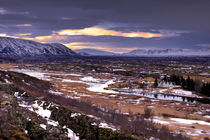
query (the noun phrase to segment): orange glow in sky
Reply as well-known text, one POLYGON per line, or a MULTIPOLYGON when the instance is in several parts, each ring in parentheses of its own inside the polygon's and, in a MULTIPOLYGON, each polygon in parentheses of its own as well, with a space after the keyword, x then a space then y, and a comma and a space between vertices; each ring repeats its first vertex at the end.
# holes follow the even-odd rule
POLYGON ((97 27, 89 27, 91 28, 77 29, 79 30, 72 29, 74 30, 70 29, 62 30, 57 33, 60 35, 81 35, 98 36, 102 36, 107 35, 114 36, 129 37, 133 37, 150 38, 157 37, 161 37, 164 35, 157 33, 141 32, 135 32, 125 33, 112 30, 109 30, 97 27))

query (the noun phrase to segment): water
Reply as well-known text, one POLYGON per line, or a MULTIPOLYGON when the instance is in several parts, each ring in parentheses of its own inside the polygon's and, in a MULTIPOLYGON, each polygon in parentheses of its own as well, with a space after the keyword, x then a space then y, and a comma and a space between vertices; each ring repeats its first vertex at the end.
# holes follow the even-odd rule
POLYGON ((133 95, 141 96, 155 99, 166 100, 174 101, 187 102, 198 103, 198 102, 206 104, 210 104, 210 98, 204 98, 188 97, 179 96, 171 95, 161 94, 155 93, 157 94, 149 93, 143 93, 127 92, 118 92, 118 94, 122 94, 133 95))

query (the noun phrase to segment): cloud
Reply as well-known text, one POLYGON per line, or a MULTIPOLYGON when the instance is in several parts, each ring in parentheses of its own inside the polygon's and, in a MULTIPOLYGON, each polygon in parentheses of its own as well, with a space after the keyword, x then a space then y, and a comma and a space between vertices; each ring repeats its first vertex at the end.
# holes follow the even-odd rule
MULTIPOLYGON (((55 0, 0 0, 0 17, 1 21, 0 26, 0 33, 4 36, 15 36, 40 42, 55 42, 67 44, 77 42, 84 42, 79 46, 84 47, 99 47, 102 49, 111 49, 118 52, 125 51, 127 50, 125 48, 168 48, 200 48, 195 44, 203 44, 202 46, 208 46, 209 42, 210 32, 210 20, 209 16, 210 10, 210 0, 179 0, 175 1, 161 0, 156 1, 146 0, 134 0, 130 1, 126 0, 108 0, 104 1, 94 0, 89 1, 81 0, 62 0, 62 2, 55 0), (67 35, 58 34, 62 31, 67 35)), ((77 47, 74 43, 72 46, 77 47)))
POLYGON ((210 48, 210 44, 198 44, 195 46, 206 47, 210 48))
POLYGON ((19 37, 9 35, 5 33, 0 33, 0 37, 8 37, 17 38, 19 37))
POLYGON ((0 8, 0 14, 3 15, 10 13, 9 12, 3 8, 0 8))
POLYGON ((124 32, 123 34, 123 32, 119 32, 114 30, 109 30, 97 27, 88 27, 90 28, 78 29, 80 30, 74 29, 70 29, 58 31, 58 34, 61 35, 80 35, 97 36, 112 36, 129 37, 135 37, 148 38, 159 37, 163 37, 163 35, 161 34, 156 33, 142 32, 132 32, 128 33, 124 32))
POLYGON ((29 27, 33 25, 29 24, 18 24, 15 26, 22 27, 29 27))
POLYGON ((19 34, 15 34, 15 36, 31 36, 33 34, 31 33, 23 33, 19 34))
POLYGON ((82 42, 74 42, 65 44, 63 44, 72 49, 82 49, 89 48, 102 50, 109 51, 109 48, 106 48, 102 46, 97 45, 96 43, 82 42))
POLYGON ((128 52, 139 48, 118 48, 120 47, 116 48, 111 47, 108 45, 107 47, 107 44, 103 44, 90 42, 74 42, 70 43, 64 44, 65 45, 71 49, 75 50, 78 49, 83 49, 88 48, 102 50, 111 52, 116 53, 123 53, 128 52))
POLYGON ((56 40, 56 41, 63 40, 64 40, 68 37, 64 36, 54 35, 51 35, 47 36, 39 36, 31 38, 29 37, 25 37, 24 39, 32 40, 35 41, 39 42, 46 43, 52 42, 56 40))
POLYGON ((24 12, 10 11, 3 8, 0 8, 0 15, 7 15, 11 14, 18 15, 27 15, 30 13, 26 11, 24 12))

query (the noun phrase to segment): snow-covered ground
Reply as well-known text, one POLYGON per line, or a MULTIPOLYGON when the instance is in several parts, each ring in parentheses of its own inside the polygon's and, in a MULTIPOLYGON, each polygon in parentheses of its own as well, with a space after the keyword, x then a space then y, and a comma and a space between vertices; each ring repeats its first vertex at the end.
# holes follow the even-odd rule
POLYGON ((107 128, 113 130, 113 131, 120 130, 120 128, 118 128, 110 124, 107 124, 107 123, 103 121, 102 123, 100 120, 101 119, 95 116, 89 115, 88 116, 90 117, 96 119, 94 120, 99 120, 100 122, 101 123, 97 124, 95 122, 91 124, 94 125, 95 125, 101 128, 107 128))
POLYGON ((48 74, 43 72, 31 70, 25 69, 13 69, 10 71, 13 71, 26 74, 30 76, 35 77, 42 80, 45 80, 47 78, 46 74, 48 74))
POLYGON ((115 83, 113 80, 108 80, 107 82, 103 83, 88 83, 89 86, 91 86, 86 89, 93 92, 106 93, 111 93, 112 94, 119 93, 119 92, 112 90, 105 89, 108 88, 108 85, 115 83))
POLYGON ((205 135, 210 136, 210 123, 205 121, 198 120, 194 120, 178 118, 167 118, 157 117, 157 116, 152 119, 153 121, 154 122, 159 124, 171 126, 175 126, 175 127, 179 126, 179 130, 180 129, 185 131, 187 135, 190 135, 196 138, 201 138, 198 136, 203 135, 205 135), (194 125, 195 125, 198 124, 199 126, 195 128, 196 127, 190 127, 194 125), (205 130, 201 129, 204 127, 208 128, 205 130), (202 127, 199 127, 200 126, 202 127))
POLYGON ((167 118, 158 117, 154 117, 153 120, 154 122, 162 124, 183 124, 190 125, 197 124, 210 126, 210 123, 205 121, 197 120, 184 119, 180 118, 169 118, 165 119, 167 118))
POLYGON ((193 120, 178 118, 170 118, 170 120, 171 120, 178 123, 186 124, 190 125, 195 124, 206 125, 210 126, 210 123, 208 122, 203 121, 199 120, 193 120))
MULTIPOLYGON (((28 104, 27 102, 20 100, 18 100, 19 107, 20 106, 26 108, 31 111, 44 118, 47 122, 47 124, 54 126, 59 126, 59 123, 58 122, 51 119, 50 120, 51 112, 47 107, 44 110, 43 105, 45 102, 46 101, 42 101, 38 102, 38 100, 34 101, 32 104, 28 104)), ((79 138, 71 129, 67 128, 68 134, 68 138, 69 138, 73 140, 79 140, 79 138)), ((21 98, 16 91, 14 95, 17 99, 21 99, 22 97, 21 98)), ((41 127, 44 129, 46 129, 46 125, 44 124, 40 124, 40 128, 41 127)), ((51 106, 54 104, 49 104, 49 106, 51 106)))

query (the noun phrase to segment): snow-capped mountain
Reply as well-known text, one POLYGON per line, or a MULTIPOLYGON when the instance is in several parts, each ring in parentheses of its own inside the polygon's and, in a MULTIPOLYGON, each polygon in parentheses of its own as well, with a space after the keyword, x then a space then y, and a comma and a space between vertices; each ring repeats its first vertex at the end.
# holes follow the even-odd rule
POLYGON ((102 56, 112 56, 117 54, 111 52, 105 51, 94 49, 79 49, 77 50, 73 50, 76 52, 82 55, 87 55, 102 56))
POLYGON ((148 56, 146 57, 155 56, 210 56, 210 49, 202 49, 198 50, 188 49, 169 49, 151 50, 137 49, 139 50, 134 50, 130 52, 122 54, 124 55, 122 56, 148 56))
POLYGON ((6 37, 0 37, 0 57, 53 57, 64 56, 75 55, 76 53, 67 47, 61 44, 56 43, 46 44, 39 43, 34 41, 19 39, 12 38, 6 37))

